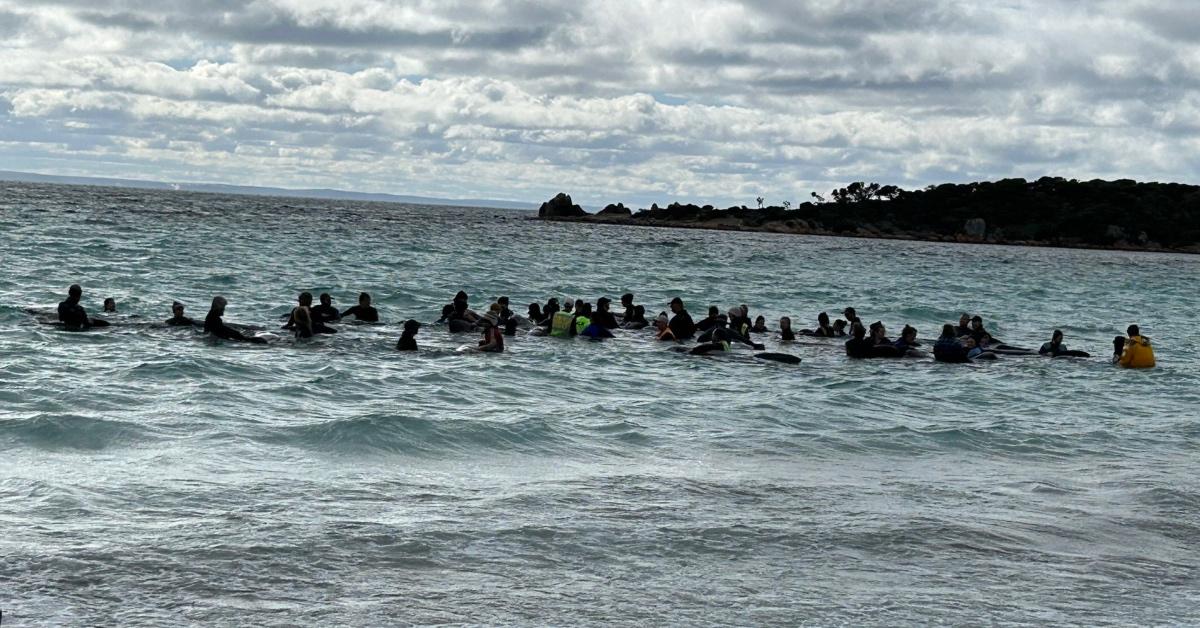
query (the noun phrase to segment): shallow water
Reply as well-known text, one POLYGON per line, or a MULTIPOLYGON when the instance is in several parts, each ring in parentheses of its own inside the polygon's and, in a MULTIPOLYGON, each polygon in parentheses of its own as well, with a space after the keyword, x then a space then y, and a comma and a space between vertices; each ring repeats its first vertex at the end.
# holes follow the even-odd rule
POLYGON ((505 211, 6 184, 0 194, 0 599, 5 625, 206 623, 212 625, 454 623, 503 624, 1187 624, 1200 622, 1200 399, 1195 318, 1200 257, 538 223, 505 211), (501 293, 518 303, 635 292, 652 314, 680 294, 698 319, 709 304, 747 303, 771 322, 786 314, 801 323, 854 304, 867 321, 915 325, 926 339, 964 310, 983 314, 996 336, 1034 348, 1060 327, 1071 347, 1107 356, 1112 337, 1134 321, 1156 342, 1160 368, 1142 372, 1116 370, 1104 360, 1009 358, 992 364, 946 365, 923 360, 854 362, 833 343, 766 344, 804 358, 799 366, 678 355, 631 331, 605 343, 517 337, 502 356, 454 352, 475 339, 425 327, 418 356, 391 350, 405 317, 430 322, 459 287, 480 307, 501 293), (229 297, 228 321, 275 328, 300 290, 329 291, 343 309, 363 290, 373 293, 386 325, 345 325, 332 337, 260 347, 217 342, 191 331, 153 326, 177 298, 201 319, 214 293, 229 297), (71 282, 83 283, 90 313, 109 295, 121 304, 120 327, 77 334, 40 324, 30 310, 51 312, 71 282))

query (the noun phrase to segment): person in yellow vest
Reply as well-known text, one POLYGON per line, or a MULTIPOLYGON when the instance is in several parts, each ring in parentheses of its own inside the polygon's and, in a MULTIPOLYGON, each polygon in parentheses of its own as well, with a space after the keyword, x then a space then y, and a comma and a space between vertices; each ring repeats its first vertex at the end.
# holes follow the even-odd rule
POLYGON ((1130 325, 1127 330, 1128 335, 1123 352, 1119 361, 1119 365, 1126 368, 1152 368, 1156 366, 1155 356, 1150 339, 1140 335, 1140 328, 1136 325, 1130 325))

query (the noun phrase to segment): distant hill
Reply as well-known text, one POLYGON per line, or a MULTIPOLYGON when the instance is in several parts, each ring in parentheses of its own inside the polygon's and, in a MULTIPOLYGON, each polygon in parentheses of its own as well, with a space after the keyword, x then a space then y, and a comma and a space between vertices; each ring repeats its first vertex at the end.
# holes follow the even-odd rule
POLYGON ((327 189, 298 189, 202 183, 175 183, 128 179, 65 176, 7 171, 0 171, 0 181, 6 181, 135 188, 142 189, 172 190, 243 195, 386 202, 412 204, 530 210, 536 209, 536 203, 487 199, 449 199, 379 193, 369 193, 327 189))
POLYGON ((1200 253, 1200 186, 1175 183, 1141 183, 1130 180, 1070 180, 1058 177, 1044 177, 1035 181, 1019 179, 938 185, 912 191, 860 181, 833 192, 831 202, 804 203, 796 207, 726 208, 679 203, 633 212, 620 205, 610 205, 598 214, 585 214, 564 194, 544 204, 538 214, 544 219, 632 225, 944 241, 1200 253))

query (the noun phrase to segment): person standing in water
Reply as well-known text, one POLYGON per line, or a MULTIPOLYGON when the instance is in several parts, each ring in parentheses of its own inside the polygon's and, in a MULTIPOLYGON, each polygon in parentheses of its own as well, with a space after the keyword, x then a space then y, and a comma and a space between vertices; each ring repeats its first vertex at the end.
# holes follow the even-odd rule
POLYGON ((379 322, 379 317, 378 312, 371 304, 371 298, 370 293, 362 292, 359 296, 357 305, 348 309, 340 315, 344 318, 354 315, 357 320, 367 322, 379 322))
POLYGON ((310 292, 304 291, 298 297, 298 306, 292 309, 288 316, 288 321, 281 327, 284 329, 295 330, 298 324, 297 319, 297 311, 303 307, 307 319, 307 329, 301 331, 301 335, 307 337, 313 334, 330 334, 337 333, 337 330, 327 326, 319 320, 311 316, 312 296, 310 292))
POLYGON ((695 325, 690 315, 684 307, 683 301, 678 297, 674 297, 670 303, 670 307, 673 314, 668 323, 674 339, 679 340, 689 339, 693 337, 695 333, 695 325))
POLYGON ((319 297, 320 304, 316 306, 310 307, 310 313, 315 321, 322 323, 327 323, 337 321, 341 316, 337 309, 332 304, 332 297, 327 293, 322 293, 319 297))
POLYGON ((494 314, 489 312, 480 319, 479 325, 482 329, 482 338, 475 350, 482 352, 494 352, 498 353, 504 351, 504 338, 498 326, 499 318, 494 314))
POLYGON ((418 346, 415 337, 419 331, 420 325, 418 321, 410 319, 405 322, 402 334, 396 345, 396 349, 400 351, 418 351, 418 346))
POLYGON ((961 363, 968 362, 967 350, 961 340, 954 325, 945 323, 941 335, 934 345, 933 352, 935 360, 940 362, 955 363, 961 363))
POLYGON ((164 324, 172 326, 191 326, 195 324, 195 322, 184 314, 185 308, 183 304, 177 301, 173 302, 171 307, 172 313, 172 318, 166 320, 164 324))
POLYGON ((780 340, 783 342, 790 342, 795 340, 796 336, 791 327, 791 319, 786 316, 780 318, 779 323, 780 340))
POLYGON ((258 344, 266 344, 266 340, 258 337, 246 336, 223 323, 223 316, 228 302, 223 296, 216 296, 213 300, 210 310, 205 319, 204 330, 216 337, 233 341, 248 342, 258 344))
POLYGON ((67 330, 79 331, 93 327, 101 327, 108 326, 109 322, 99 319, 89 318, 85 309, 79 304, 82 297, 82 290, 80 285, 74 284, 69 287, 67 300, 61 301, 57 308, 58 318, 67 330))
POLYGON ((610 310, 611 299, 602 296, 596 303, 596 310, 591 317, 591 321, 607 330, 615 329, 619 326, 615 316, 610 310))
POLYGON ((1127 329, 1128 337, 1121 357, 1118 363, 1124 368, 1154 368, 1156 364, 1154 352, 1149 338, 1142 336, 1138 325, 1130 325, 1127 329))

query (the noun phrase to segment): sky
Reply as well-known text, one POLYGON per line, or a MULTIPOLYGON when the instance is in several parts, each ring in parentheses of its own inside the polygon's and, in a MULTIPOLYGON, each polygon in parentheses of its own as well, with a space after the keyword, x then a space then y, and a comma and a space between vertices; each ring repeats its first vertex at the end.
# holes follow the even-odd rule
POLYGON ((563 190, 585 205, 690 202, 730 205, 803 201, 858 179, 915 188, 938 183, 1043 176, 1199 182, 1200 134, 1200 1, 1124 1, 774 0, 443 0, 314 2, 307 0, 0 0, 0 169, 67 175, 349 190, 445 197, 542 201, 563 190))

